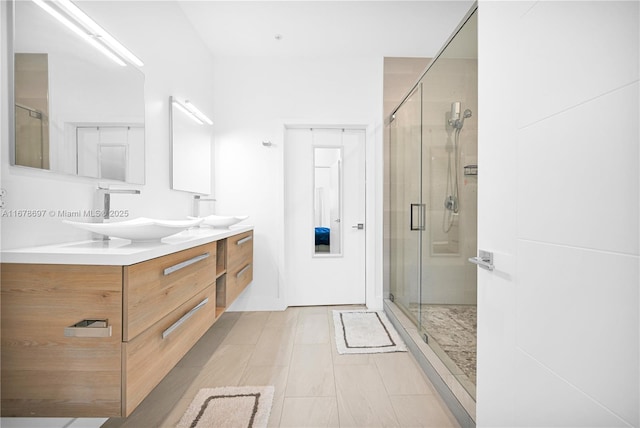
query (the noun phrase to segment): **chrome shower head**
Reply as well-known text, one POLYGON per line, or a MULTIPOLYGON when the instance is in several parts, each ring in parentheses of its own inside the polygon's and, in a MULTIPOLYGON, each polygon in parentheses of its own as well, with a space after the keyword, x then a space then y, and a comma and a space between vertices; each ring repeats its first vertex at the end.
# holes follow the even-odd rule
POLYGON ((455 129, 460 130, 462 129, 464 123, 464 119, 472 116, 472 111, 469 109, 464 110, 461 117, 460 111, 461 109, 461 102, 457 101, 451 104, 451 110, 448 122, 449 125, 455 129))

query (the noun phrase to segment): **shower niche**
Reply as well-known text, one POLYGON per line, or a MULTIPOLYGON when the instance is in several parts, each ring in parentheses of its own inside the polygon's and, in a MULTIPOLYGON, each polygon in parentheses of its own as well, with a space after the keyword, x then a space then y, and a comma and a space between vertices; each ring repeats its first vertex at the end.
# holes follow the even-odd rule
POLYGON ((477 253, 477 194, 478 188, 477 119, 477 12, 470 12, 455 34, 429 65, 418 82, 391 115, 389 122, 388 204, 389 208, 389 292, 394 304, 414 322, 430 347, 459 384, 475 399, 476 367, 476 266, 467 261, 477 253))

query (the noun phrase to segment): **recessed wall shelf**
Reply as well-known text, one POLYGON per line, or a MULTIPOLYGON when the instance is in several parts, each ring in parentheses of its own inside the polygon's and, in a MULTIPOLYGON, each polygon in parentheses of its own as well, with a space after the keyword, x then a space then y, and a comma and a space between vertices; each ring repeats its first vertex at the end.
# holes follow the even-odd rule
POLYGON ((477 176, 478 174, 478 165, 467 165, 465 166, 464 167, 464 175, 467 176, 477 176))

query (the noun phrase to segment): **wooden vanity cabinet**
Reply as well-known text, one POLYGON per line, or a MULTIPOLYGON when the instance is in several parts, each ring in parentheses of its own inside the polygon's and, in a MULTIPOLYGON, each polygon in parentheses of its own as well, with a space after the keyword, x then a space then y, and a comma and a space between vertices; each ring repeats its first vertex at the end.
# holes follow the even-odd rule
POLYGON ((1 382, 2 416, 73 416, 78 417, 121 415, 122 266, 52 265, 12 264, 4 263, 2 267, 1 312, 1 382), (65 329, 83 319, 105 319, 111 327, 111 337, 65 337, 65 329))
POLYGON ((128 266, 48 265, 2 263, 1 316, 1 382, 2 416, 127 417, 202 336, 252 278, 253 248, 252 231, 128 266), (97 320, 101 322, 84 324, 69 329, 82 320, 97 320))
POLYGON ((128 416, 211 326, 217 317, 215 307, 217 246, 215 242, 133 265, 124 267, 123 278, 123 377, 125 381, 123 387, 122 414, 128 416))
POLYGON ((129 415, 192 347, 211 326, 216 321, 215 296, 215 282, 194 296, 170 314, 131 341, 123 343, 123 378, 127 380, 123 386, 123 415, 129 415), (174 330, 169 330, 172 326, 177 326, 174 330), (184 321, 179 325, 180 320, 184 321))

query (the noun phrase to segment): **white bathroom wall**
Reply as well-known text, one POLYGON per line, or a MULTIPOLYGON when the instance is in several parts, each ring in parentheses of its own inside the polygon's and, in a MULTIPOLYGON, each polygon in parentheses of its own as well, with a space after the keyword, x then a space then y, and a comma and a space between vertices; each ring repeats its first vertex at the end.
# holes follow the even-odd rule
MULTIPOLYGON (((168 99, 170 95, 190 100, 206 113, 212 114, 214 98, 212 78, 213 70, 212 57, 175 3, 163 1, 118 2, 102 1, 83 1, 79 5, 142 59, 145 64, 141 69, 145 75, 146 123, 146 184, 142 186, 128 186, 141 189, 141 195, 113 195, 112 209, 129 209, 130 218, 141 216, 175 219, 191 214, 191 194, 169 190, 169 112, 168 99)), ((89 210, 94 208, 94 197, 98 182, 94 180, 61 175, 9 165, 8 150, 7 117, 3 112, 2 123, 2 186, 6 191, 6 210, 46 210, 42 218, 2 217, 2 248, 14 248, 90 238, 86 233, 61 224, 62 216, 58 215, 59 210, 89 210)), ((7 74, 3 61, 3 80, 7 74)), ((5 15, 1 27, 6 28, 5 15)))
POLYGON ((482 427, 553 426, 557 427, 596 426, 619 427, 640 426, 640 322, 639 225, 640 216, 639 137, 639 57, 640 21, 639 2, 505 2, 479 1, 479 248, 495 252, 495 271, 478 270, 478 343, 477 426, 482 427))
POLYGON ((381 253, 381 227, 377 227, 376 212, 381 212, 382 190, 376 191, 376 174, 381 175, 382 133, 382 58, 365 57, 215 57, 215 72, 212 76, 214 85, 215 155, 215 174, 217 209, 219 214, 245 214, 251 216, 246 222, 255 225, 254 255, 254 281, 232 306, 231 310, 283 309, 286 305, 283 252, 284 248, 284 192, 283 142, 285 124, 292 125, 368 125, 366 146, 367 154, 367 302, 374 307, 382 305, 381 265, 371 258, 381 253), (271 141, 271 147, 264 147, 262 141, 271 141))

